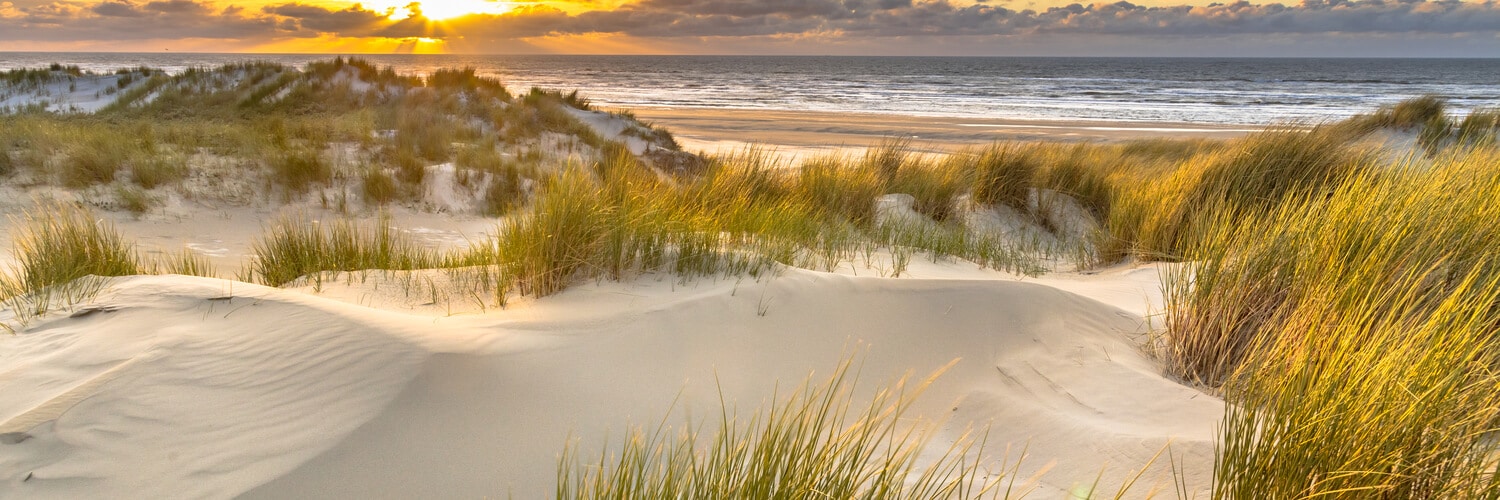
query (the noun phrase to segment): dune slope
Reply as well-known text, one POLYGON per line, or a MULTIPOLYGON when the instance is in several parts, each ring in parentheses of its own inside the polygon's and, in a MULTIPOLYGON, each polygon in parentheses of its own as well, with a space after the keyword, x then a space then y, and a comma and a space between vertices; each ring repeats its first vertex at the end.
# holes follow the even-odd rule
MULTIPOLYGON (((305 294, 222 281, 177 277, 123 278, 86 314, 56 318, 0 341, 0 426, 9 438, 0 447, 0 492, 43 498, 100 496, 289 498, 294 497, 543 497, 552 493, 556 458, 569 439, 578 440, 587 457, 632 427, 717 419, 721 400, 744 414, 816 372, 825 374, 850 354, 862 362, 860 388, 869 391, 909 370, 924 375, 958 357, 962 360, 922 397, 914 414, 940 423, 939 447, 969 426, 988 426, 992 469, 997 471, 1027 451, 1019 471, 1027 478, 1045 470, 1038 488, 1043 493, 1076 490, 1103 474, 1101 485, 1119 485, 1170 441, 1190 485, 1205 487, 1222 402, 1163 378, 1132 338, 1145 324, 1139 314, 1042 284, 995 279, 933 280, 852 277, 791 269, 772 279, 682 283, 664 275, 576 288, 520 308, 480 315, 433 318, 375 310, 305 294)), ((1149 470, 1135 496, 1167 483, 1165 458, 1149 470)), ((1097 282, 1139 283, 1138 271, 1094 277, 1097 282)))

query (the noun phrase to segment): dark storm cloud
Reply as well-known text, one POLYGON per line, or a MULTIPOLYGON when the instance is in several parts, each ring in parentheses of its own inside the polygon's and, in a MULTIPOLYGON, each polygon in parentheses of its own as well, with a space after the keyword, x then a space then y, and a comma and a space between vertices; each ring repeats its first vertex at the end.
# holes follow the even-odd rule
POLYGON ((333 35, 349 37, 463 37, 470 41, 597 33, 650 37, 778 37, 816 35, 850 38, 977 36, 1040 34, 1086 34, 1140 36, 1207 36, 1339 33, 1344 34, 1443 34, 1500 32, 1500 9, 1492 0, 1480 3, 1445 0, 1305 0, 1300 4, 1234 2, 1197 6, 1147 7, 1125 2, 1068 5, 1040 10, 1013 10, 994 2, 957 4, 949 0, 644 0, 613 10, 598 10, 572 14, 544 6, 524 7, 502 15, 472 15, 436 24, 418 16, 392 21, 389 14, 360 7, 332 8, 296 2, 268 6, 258 10, 194 0, 151 1, 111 0, 97 3, 61 2, 12 2, 0 17, 0 40, 113 40, 198 38, 246 40, 333 35))

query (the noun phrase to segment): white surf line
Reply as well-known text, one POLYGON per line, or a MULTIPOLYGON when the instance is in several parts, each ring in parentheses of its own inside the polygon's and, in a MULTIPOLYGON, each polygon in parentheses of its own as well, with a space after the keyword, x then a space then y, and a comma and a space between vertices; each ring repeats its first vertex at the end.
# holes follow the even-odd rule
POLYGON ((1003 128, 1036 129, 1090 130, 1101 131, 1140 131, 1163 132, 1257 132, 1264 129, 1195 128, 1145 127, 1120 127, 1098 126, 1074 126, 1040 125, 993 124, 960 123, 955 125, 962 127, 981 128, 1003 128))

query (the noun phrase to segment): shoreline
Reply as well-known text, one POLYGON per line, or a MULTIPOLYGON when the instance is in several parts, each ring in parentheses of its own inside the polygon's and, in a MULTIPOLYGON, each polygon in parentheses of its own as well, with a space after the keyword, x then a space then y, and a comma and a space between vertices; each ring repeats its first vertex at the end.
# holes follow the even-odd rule
POLYGON ((672 133, 685 150, 695 152, 722 153, 739 151, 751 146, 764 146, 789 159, 800 159, 820 154, 858 152, 893 137, 910 138, 914 149, 925 152, 945 153, 969 147, 1014 141, 1041 141, 1091 143, 1112 143, 1146 139, 1233 139, 1266 127, 1188 123, 1025 120, 967 117, 936 117, 886 114, 720 108, 634 107, 607 109, 611 111, 628 110, 644 122, 664 127, 672 133))

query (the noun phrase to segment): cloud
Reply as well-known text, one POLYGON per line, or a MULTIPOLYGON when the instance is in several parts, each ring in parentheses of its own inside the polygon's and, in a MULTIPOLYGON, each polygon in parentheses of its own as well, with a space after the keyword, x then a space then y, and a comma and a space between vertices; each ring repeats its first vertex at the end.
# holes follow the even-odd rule
POLYGON ((6 3, 0 10, 0 40, 48 41, 170 39, 276 40, 294 38, 359 37, 461 39, 470 44, 538 37, 601 34, 642 38, 678 39, 689 38, 732 39, 738 37, 791 39, 806 38, 874 41, 914 37, 1000 37, 1070 35, 1125 37, 1196 37, 1207 39, 1241 35, 1365 34, 1369 36, 1483 34, 1500 34, 1500 7, 1492 0, 1481 3, 1445 0, 1304 0, 1299 4, 1237 2, 1157 7, 1149 7, 1126 2, 1074 4, 1037 10, 1012 10, 1007 2, 960 3, 956 0, 639 0, 617 8, 568 12, 545 4, 532 4, 500 15, 470 15, 436 24, 420 16, 420 8, 409 7, 411 17, 393 20, 391 11, 376 11, 357 4, 341 8, 298 2, 279 3, 255 9, 207 0, 110 0, 88 3, 68 1, 6 3))
POLYGON ((1494 2, 1476 3, 1451 0, 1310 0, 1291 6, 1277 3, 1253 4, 1246 1, 1198 6, 1148 7, 1125 2, 1068 5, 1040 10, 1013 10, 1002 5, 980 4, 960 5, 949 0, 643 0, 616 10, 567 15, 551 9, 531 9, 500 16, 472 16, 455 21, 452 31, 497 36, 534 36, 568 34, 605 33, 647 37, 791 35, 835 31, 857 36, 884 37, 924 35, 1008 35, 1042 33, 1115 34, 1155 36, 1302 33, 1445 33, 1500 32, 1500 9, 1494 2))
POLYGON ((377 28, 390 17, 386 14, 367 10, 357 4, 341 10, 334 10, 322 7, 298 3, 289 3, 265 7, 262 12, 269 16, 273 16, 292 21, 297 28, 323 33, 360 32, 377 28))

